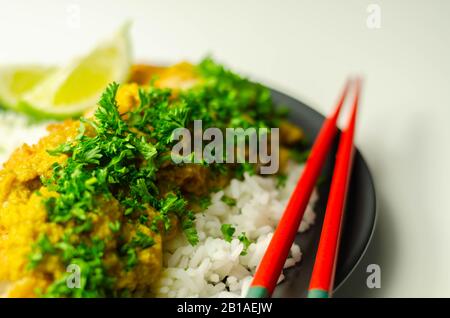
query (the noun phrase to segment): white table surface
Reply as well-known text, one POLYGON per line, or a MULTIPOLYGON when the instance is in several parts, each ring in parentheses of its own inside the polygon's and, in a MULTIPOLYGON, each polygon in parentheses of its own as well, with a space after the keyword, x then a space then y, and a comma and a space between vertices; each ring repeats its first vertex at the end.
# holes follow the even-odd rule
POLYGON ((70 0, 12 1, 0 0, 0 63, 18 62, 61 63, 76 55, 87 51, 99 39, 107 35, 128 18, 134 21, 132 32, 134 56, 145 61, 174 61, 185 59, 196 61, 208 53, 237 70, 302 100, 322 112, 329 112, 346 76, 353 73, 364 74, 365 83, 356 142, 368 162, 376 182, 379 206, 378 225, 370 248, 357 269, 336 296, 379 296, 383 297, 424 296, 450 296, 450 168, 450 18, 450 1, 376 1, 356 0, 334 1, 255 1, 197 1, 94 1, 70 0), (381 289, 371 290, 366 287, 366 266, 373 263, 381 265, 381 289), (380 29, 369 29, 366 24, 367 8, 370 3, 379 4, 381 11, 380 29), (80 11, 80 19, 73 15, 80 11))

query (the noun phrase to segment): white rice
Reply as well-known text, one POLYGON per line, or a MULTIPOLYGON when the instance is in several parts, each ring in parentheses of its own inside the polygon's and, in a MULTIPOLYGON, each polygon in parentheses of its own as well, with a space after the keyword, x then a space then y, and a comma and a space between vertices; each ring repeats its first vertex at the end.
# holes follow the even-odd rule
MULTIPOLYGON (((275 177, 250 176, 246 173, 243 181, 233 179, 227 188, 211 195, 211 205, 202 213, 197 214, 196 225, 200 241, 196 246, 191 246, 182 234, 169 242, 164 246, 163 269, 161 277, 156 285, 156 296, 161 297, 243 297, 246 293, 256 268, 262 258, 285 207, 303 169, 303 165, 296 164, 291 162, 288 168, 289 174, 285 186, 277 189, 275 177), (245 231, 248 238, 254 242, 249 246, 247 255, 242 256, 243 245, 236 237, 230 243, 224 239, 220 229, 222 224, 231 224, 236 228, 235 237, 245 231), (236 200, 236 205, 231 207, 221 200, 224 194, 236 200)), ((303 218, 298 232, 304 232, 314 223, 315 215, 313 208, 318 196, 315 190, 303 218)), ((301 261, 301 251, 299 246, 294 243, 289 256, 283 268, 291 267, 301 261)), ((285 278, 282 274, 279 283, 285 278)))

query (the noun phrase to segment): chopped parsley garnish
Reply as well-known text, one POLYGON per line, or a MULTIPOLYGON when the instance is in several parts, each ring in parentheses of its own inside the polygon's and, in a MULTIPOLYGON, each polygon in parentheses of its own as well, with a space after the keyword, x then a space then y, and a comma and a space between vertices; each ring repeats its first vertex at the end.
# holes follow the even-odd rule
POLYGON ((284 187, 286 184, 287 179, 287 175, 283 173, 279 173, 277 176, 277 186, 276 184, 277 188, 279 188, 284 187))
POLYGON ((114 233, 118 233, 121 227, 121 225, 120 221, 116 220, 118 221, 113 222, 109 222, 108 227, 109 225, 110 230, 114 233))
POLYGON ((236 230, 231 224, 222 224, 221 228, 221 232, 222 232, 224 238, 227 242, 231 242, 231 241, 236 230))
POLYGON ((249 163, 243 163, 239 165, 238 166, 236 169, 236 178, 241 179, 241 180, 244 179, 244 174, 247 173, 250 175, 254 175, 255 173, 255 166, 249 163))
POLYGON ((226 195, 224 195, 221 199, 223 202, 232 207, 236 205, 236 200, 226 195))
POLYGON ((249 247, 252 242, 246 235, 243 231, 238 237, 238 240, 243 244, 244 248, 242 252, 241 251, 241 255, 246 255, 249 247))
POLYGON ((209 195, 208 196, 204 196, 199 199, 198 202, 201 210, 204 210, 208 208, 211 204, 211 199, 209 195))
POLYGON ((184 232, 185 235, 187 239, 190 244, 195 245, 197 244, 199 240, 196 228, 194 223, 195 217, 194 213, 192 211, 188 211, 181 219, 181 228, 184 232))
POLYGON ((137 249, 145 249, 150 247, 154 245, 155 243, 154 239, 146 234, 142 232, 137 232, 130 242, 122 246, 121 251, 125 255, 126 261, 126 265, 125 267, 127 271, 131 270, 138 262, 137 249))
POLYGON ((132 242, 133 246, 140 247, 144 249, 152 246, 156 243, 155 242, 153 238, 147 235, 142 232, 137 232, 136 236, 132 239, 131 244, 132 242))
POLYGON ((33 253, 29 255, 29 259, 28 268, 31 269, 35 268, 40 262, 43 258, 45 253, 51 254, 55 253, 55 249, 53 245, 50 241, 47 235, 43 234, 41 234, 36 242, 34 243, 33 248, 33 253))
MULTIPOLYGON (((234 227, 230 224, 222 224, 221 229, 221 231, 223 235, 225 241, 230 242, 231 242, 236 231, 236 228, 234 227)), ((242 256, 246 255, 249 247, 252 242, 246 235, 246 233, 242 232, 237 238, 243 245, 243 249, 241 253, 242 256)))

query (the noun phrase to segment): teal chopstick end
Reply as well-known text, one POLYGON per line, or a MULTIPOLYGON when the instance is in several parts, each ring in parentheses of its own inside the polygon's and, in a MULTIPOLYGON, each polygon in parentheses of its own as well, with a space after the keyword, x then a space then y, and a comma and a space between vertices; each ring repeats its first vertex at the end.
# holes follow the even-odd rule
POLYGON ((329 293, 327 291, 320 289, 312 289, 308 291, 308 298, 329 298, 329 293))
POLYGON ((246 298, 269 298, 269 294, 268 291, 265 287, 259 286, 253 286, 249 288, 246 298))

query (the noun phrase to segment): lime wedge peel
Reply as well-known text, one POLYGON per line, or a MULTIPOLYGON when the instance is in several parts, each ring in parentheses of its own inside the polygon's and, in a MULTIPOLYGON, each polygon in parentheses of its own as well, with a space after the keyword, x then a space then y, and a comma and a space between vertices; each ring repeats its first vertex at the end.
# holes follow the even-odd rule
POLYGON ((66 66, 55 71, 24 95, 18 105, 19 110, 38 119, 61 119, 78 116, 89 109, 95 107, 103 91, 109 83, 127 81, 131 64, 131 53, 128 34, 129 24, 126 24, 110 39, 101 43, 92 51, 83 57, 74 60, 66 66))
POLYGON ((0 106, 10 109, 16 110, 19 101, 25 92, 29 91, 51 74, 57 69, 54 67, 35 65, 6 65, 4 66, 0 66, 0 106))

